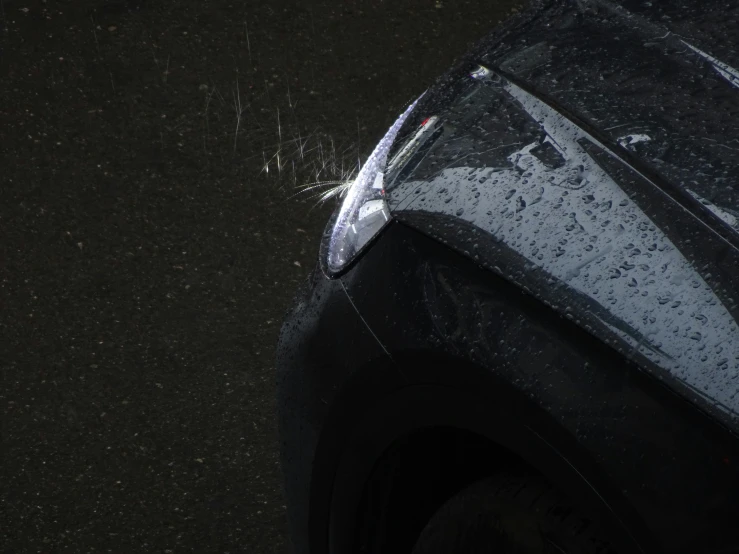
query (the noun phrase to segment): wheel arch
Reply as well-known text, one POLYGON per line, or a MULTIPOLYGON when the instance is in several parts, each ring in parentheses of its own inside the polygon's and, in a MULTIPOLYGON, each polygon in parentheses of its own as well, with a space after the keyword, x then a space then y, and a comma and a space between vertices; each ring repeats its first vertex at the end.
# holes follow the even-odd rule
POLYGON ((392 514, 403 513, 416 499, 412 496, 424 479, 437 474, 435 494, 428 494, 420 501, 421 519, 459 489, 488 473, 518 464, 542 475, 555 485, 566 490, 579 505, 589 510, 617 539, 619 550, 626 552, 658 552, 655 542, 645 525, 618 489, 600 470, 590 454, 547 413, 510 384, 471 363, 436 353, 407 352, 394 354, 394 364, 378 363, 356 372, 338 396, 319 440, 311 483, 311 552, 353 553, 363 533, 368 534, 367 521, 375 521, 374 532, 392 535, 399 553, 406 546, 403 540, 397 541, 399 528, 392 514), (427 464, 413 474, 407 468, 422 461, 429 452, 448 450, 452 444, 460 446, 462 451, 427 464), (383 506, 377 500, 384 494, 390 495, 392 504, 383 506), (414 385, 404 385, 399 375, 399 366, 414 385), (406 483, 408 474, 414 481, 406 483))

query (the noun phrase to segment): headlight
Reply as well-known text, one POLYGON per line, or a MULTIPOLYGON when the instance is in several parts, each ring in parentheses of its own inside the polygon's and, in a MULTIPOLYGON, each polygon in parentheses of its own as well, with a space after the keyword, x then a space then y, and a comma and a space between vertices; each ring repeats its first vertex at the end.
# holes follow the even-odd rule
POLYGON ((399 130, 420 99, 420 96, 400 116, 380 141, 350 186, 338 211, 329 223, 324 237, 321 256, 329 274, 335 274, 342 270, 359 252, 390 220, 391 216, 384 197, 384 172, 387 162, 387 155, 399 130))

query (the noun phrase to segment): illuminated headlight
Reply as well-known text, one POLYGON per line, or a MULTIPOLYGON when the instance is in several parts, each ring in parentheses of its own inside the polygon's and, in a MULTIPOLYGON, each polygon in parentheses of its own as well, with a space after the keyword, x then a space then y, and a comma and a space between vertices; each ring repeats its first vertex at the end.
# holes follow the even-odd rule
POLYGON ((384 171, 387 164, 388 153, 399 130, 420 99, 415 100, 396 121, 378 144, 350 186, 337 213, 329 224, 324 237, 322 257, 330 274, 334 274, 342 270, 359 252, 390 220, 391 216, 384 197, 384 171))

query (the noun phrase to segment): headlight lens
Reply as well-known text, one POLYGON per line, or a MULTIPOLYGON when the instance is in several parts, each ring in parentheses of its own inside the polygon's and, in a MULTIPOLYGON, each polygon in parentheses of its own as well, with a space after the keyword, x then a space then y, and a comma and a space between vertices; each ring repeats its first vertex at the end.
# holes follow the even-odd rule
POLYGON ((380 141, 348 189, 338 212, 329 224, 324 241, 325 249, 324 260, 329 273, 335 274, 343 269, 359 252, 390 220, 391 216, 384 197, 384 172, 387 162, 387 155, 399 130, 420 99, 420 96, 400 116, 380 141))

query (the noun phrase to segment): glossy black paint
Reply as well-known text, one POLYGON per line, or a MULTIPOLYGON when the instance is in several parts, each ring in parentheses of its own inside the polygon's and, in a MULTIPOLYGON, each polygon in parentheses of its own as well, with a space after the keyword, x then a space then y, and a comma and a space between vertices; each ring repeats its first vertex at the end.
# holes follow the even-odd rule
POLYGON ((728 64, 698 56, 687 41, 665 28, 661 41, 644 44, 645 37, 659 25, 601 2, 553 2, 479 52, 423 99, 409 129, 433 110, 439 131, 433 144, 420 146, 418 155, 388 183, 388 203, 395 216, 444 241, 522 287, 608 343, 734 429, 739 431, 739 305, 739 221, 734 214, 739 210, 732 174, 739 160, 732 144, 739 139, 739 129, 732 115, 739 106, 739 91, 728 64), (468 223, 481 233, 472 236, 460 222, 468 223), (476 65, 475 58, 490 66, 476 65))
MULTIPOLYGON (((322 505, 329 501, 332 489, 332 478, 323 481, 311 498, 311 476, 317 455, 335 459, 340 452, 317 453, 316 448, 320 436, 331 422, 327 418, 329 407, 335 405, 337 395, 358 366, 368 366, 371 362, 388 358, 381 346, 361 319, 344 292, 340 281, 326 279, 318 266, 301 287, 282 327, 278 347, 277 380, 281 458, 286 494, 289 499, 288 520, 295 553, 309 552, 309 510, 314 518, 320 518, 321 509, 311 510, 311 506, 322 505)), ((327 522, 314 524, 313 530, 325 528, 327 522)), ((335 465, 336 459, 328 463, 335 465)))
POLYGON ((732 67, 739 63, 732 41, 732 12, 721 2, 693 2, 675 7, 654 3, 583 0, 541 3, 497 31, 430 90, 400 133, 393 151, 399 151, 423 119, 435 114, 438 128, 387 184, 387 201, 395 219, 336 280, 327 279, 318 267, 283 326, 278 357, 281 430, 291 529, 297 552, 352 552, 356 510, 374 463, 401 434, 433 425, 456 427, 487 437, 569 491, 619 538, 621 552, 712 553, 739 552, 735 531, 739 512, 739 444, 736 440, 739 366, 737 201, 734 188, 737 92, 732 67))
POLYGON ((325 551, 330 529, 330 499, 334 494, 334 513, 351 517, 334 524, 335 541, 341 542, 342 531, 351 532, 350 522, 364 482, 374 462, 395 436, 410 428, 433 424, 460 425, 498 441, 556 482, 565 483, 575 496, 628 538, 627 552, 720 552, 739 547, 734 531, 739 505, 739 451, 733 435, 611 349, 530 296, 444 246, 400 223, 392 224, 369 251, 341 281, 328 281, 317 271, 311 288, 298 298, 299 309, 287 319, 280 342, 280 420, 292 533, 297 552, 325 551), (430 384, 439 388, 434 399, 414 404, 413 391, 430 384), (404 409, 392 411, 392 396, 404 409), (364 324, 376 331, 378 344, 364 324))

